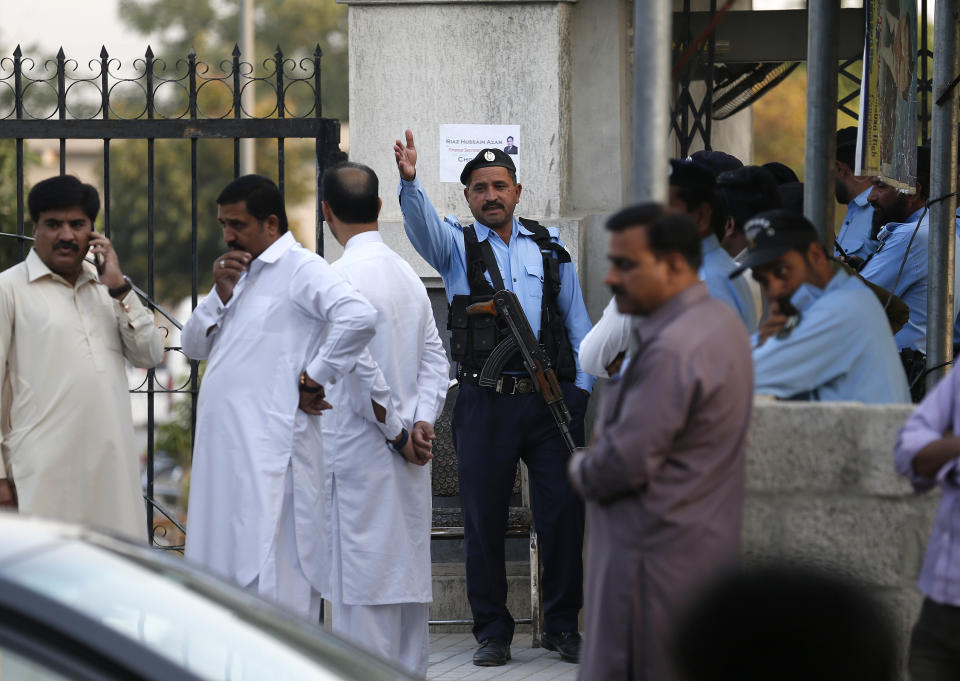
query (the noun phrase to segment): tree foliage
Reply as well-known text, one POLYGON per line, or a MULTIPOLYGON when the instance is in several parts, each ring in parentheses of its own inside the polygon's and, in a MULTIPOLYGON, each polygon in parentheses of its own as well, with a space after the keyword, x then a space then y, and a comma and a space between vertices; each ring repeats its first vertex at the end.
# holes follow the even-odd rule
MULTIPOLYGON (((332 0, 255 0, 256 77, 267 76, 274 70, 273 55, 278 46, 293 63, 285 66, 287 80, 302 58, 311 57, 318 43, 323 51, 322 68, 323 115, 327 117, 345 117, 347 108, 346 8, 332 0)), ((120 16, 134 31, 160 36, 153 47, 157 57, 165 62, 167 71, 158 76, 173 77, 178 61, 185 59, 191 48, 209 68, 207 76, 222 75, 220 65, 229 61, 237 38, 239 1, 199 0, 120 0, 120 16)), ((158 139, 155 143, 154 270, 157 299, 171 301, 190 295, 192 240, 190 141, 158 139)), ((125 271, 145 290, 148 282, 148 211, 146 142, 142 140, 114 141, 111 146, 111 234, 125 271)), ((201 295, 212 285, 211 263, 224 248, 216 214, 215 197, 233 177, 233 140, 202 140, 198 141, 198 228, 197 241, 199 288, 201 295)), ((288 140, 285 149, 285 194, 288 207, 307 197, 314 183, 312 155, 313 142, 288 140)), ((203 87, 197 102, 208 116, 226 115, 231 105, 231 95, 225 87, 203 87)), ((257 140, 257 171, 277 180, 277 141, 257 140)), ((313 92, 308 88, 294 84, 286 93, 289 115, 304 115, 312 106, 313 92)), ((256 116, 275 116, 276 95, 266 84, 257 84, 256 116)), ((160 89, 157 109, 183 110, 183 103, 170 98, 186 96, 174 89, 160 89)))
MULTIPOLYGON (((16 175, 16 152, 15 141, 11 139, 0 140, 0 177, 7 178, 5 182, 0 182, 0 232, 15 234, 17 230, 17 186, 15 181, 16 175)), ((19 239, 4 237, 0 239, 0 272, 17 263, 20 259, 19 239)), ((22 250, 25 256, 30 247, 29 243, 24 243, 22 250)), ((30 230, 27 226, 24 230, 29 234, 30 230)))
MULTIPOLYGON (((323 52, 323 112, 325 116, 342 119, 347 118, 347 26, 346 7, 331 0, 255 0, 255 45, 258 74, 265 69, 264 61, 271 58, 278 45, 282 48, 284 55, 295 60, 312 56, 318 43, 323 52)), ((212 66, 229 56, 238 38, 240 0, 227 3, 214 0, 120 0, 120 18, 135 30, 147 35, 159 32, 162 43, 153 50, 169 58, 184 58, 192 47, 198 56, 212 66)))

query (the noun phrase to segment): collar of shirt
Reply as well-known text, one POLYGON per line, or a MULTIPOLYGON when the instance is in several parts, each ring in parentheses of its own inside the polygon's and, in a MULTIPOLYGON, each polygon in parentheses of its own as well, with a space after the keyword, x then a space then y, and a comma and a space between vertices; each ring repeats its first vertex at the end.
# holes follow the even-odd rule
POLYGON ((274 263, 280 259, 285 253, 296 245, 296 241, 292 233, 288 230, 275 241, 256 258, 251 263, 248 269, 249 274, 254 274, 265 265, 274 263))
POLYGON ((702 239, 701 246, 701 251, 703 256, 708 254, 721 248, 719 240, 715 235, 712 234, 702 239))
MULTIPOLYGON (((474 223, 478 241, 482 241, 488 238, 491 233, 495 233, 495 231, 478 221, 474 223)), ((513 220, 511 240, 519 233, 529 237, 533 235, 533 232, 522 225, 515 216, 513 220)))
POLYGON ((655 310, 643 320, 643 323, 635 326, 634 330, 638 343, 638 347, 642 347, 646 343, 653 339, 664 327, 675 319, 690 306, 700 301, 711 297, 705 284, 701 282, 697 282, 679 293, 655 310))
POLYGON ((826 287, 822 288, 817 287, 811 284, 806 284, 800 287, 791 297, 791 301, 796 308, 802 313, 806 311, 828 292, 838 288, 850 277, 842 268, 835 267, 835 273, 828 282, 826 287))
POLYGON ((367 244, 376 243, 383 243, 382 237, 378 230, 374 230, 358 233, 351 237, 347 242, 344 248, 344 252, 360 247, 367 244))
MULTIPOLYGON (((59 281, 67 286, 71 286, 65 279, 48 268, 32 247, 25 260, 27 271, 28 281, 33 282, 45 276, 49 276, 53 279, 59 281)), ((73 288, 78 288, 88 281, 98 281, 94 266, 84 261, 82 264, 82 270, 73 288)))
POLYGON ((903 225, 908 225, 915 228, 922 215, 925 223, 929 215, 923 215, 923 208, 920 208, 908 217, 907 221, 901 222, 891 222, 884 225, 878 233, 877 240, 882 244, 896 231, 903 225))
POLYGON ((854 198, 852 202, 856 204, 861 207, 868 207, 868 198, 872 190, 872 186, 866 189, 854 198))
POLYGON ((251 282, 251 278, 255 278, 260 269, 279 260, 284 254, 296 245, 296 241, 292 233, 288 230, 251 262, 248 268, 240 277, 234 287, 233 295, 223 307, 229 307, 238 299, 240 295, 251 282))

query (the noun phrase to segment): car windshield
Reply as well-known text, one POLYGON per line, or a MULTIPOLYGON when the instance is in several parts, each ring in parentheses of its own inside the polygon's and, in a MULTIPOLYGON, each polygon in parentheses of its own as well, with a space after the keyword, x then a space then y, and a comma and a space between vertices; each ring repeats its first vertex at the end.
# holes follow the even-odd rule
POLYGON ((396 678, 403 675, 344 676, 297 646, 288 643, 237 614, 233 609, 179 584, 176 570, 157 572, 121 556, 83 542, 70 540, 47 545, 43 550, 27 552, 0 567, 0 575, 76 610, 168 658, 201 678, 217 681, 274 680, 323 681, 350 678, 396 678))

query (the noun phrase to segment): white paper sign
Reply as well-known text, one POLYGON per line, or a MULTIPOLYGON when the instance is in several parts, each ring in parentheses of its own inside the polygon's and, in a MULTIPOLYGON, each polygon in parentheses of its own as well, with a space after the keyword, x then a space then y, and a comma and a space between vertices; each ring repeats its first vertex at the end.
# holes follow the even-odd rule
POLYGON ((520 168, 519 155, 524 143, 520 135, 520 125, 440 124, 440 153, 439 166, 441 182, 460 183, 460 174, 464 166, 484 148, 498 148, 510 154, 516 166, 520 168))

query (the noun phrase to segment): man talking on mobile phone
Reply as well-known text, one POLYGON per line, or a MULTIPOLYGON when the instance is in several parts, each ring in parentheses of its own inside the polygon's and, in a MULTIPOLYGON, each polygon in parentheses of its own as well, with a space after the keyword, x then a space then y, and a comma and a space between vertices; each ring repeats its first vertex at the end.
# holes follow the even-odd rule
POLYGON ((0 506, 24 513, 89 525, 142 541, 148 537, 124 361, 141 368, 155 367, 164 356, 161 333, 124 276, 110 240, 92 229, 101 204, 96 188, 68 175, 45 179, 34 186, 28 195, 28 210, 34 226, 34 245, 24 261, 0 273, 0 369, 4 388, 0 402, 2 457, 0 464, 0 506), (101 264, 98 269, 84 258, 89 254, 101 264))
POLYGON ((856 277, 848 274, 840 264, 829 258, 812 223, 802 216, 786 210, 772 210, 759 213, 744 224, 748 249, 740 269, 730 275, 735 276, 744 269, 751 268, 754 279, 759 282, 771 309, 753 339, 754 350, 755 392, 783 399, 883 403, 910 402, 909 390, 886 314, 875 293, 856 277))

